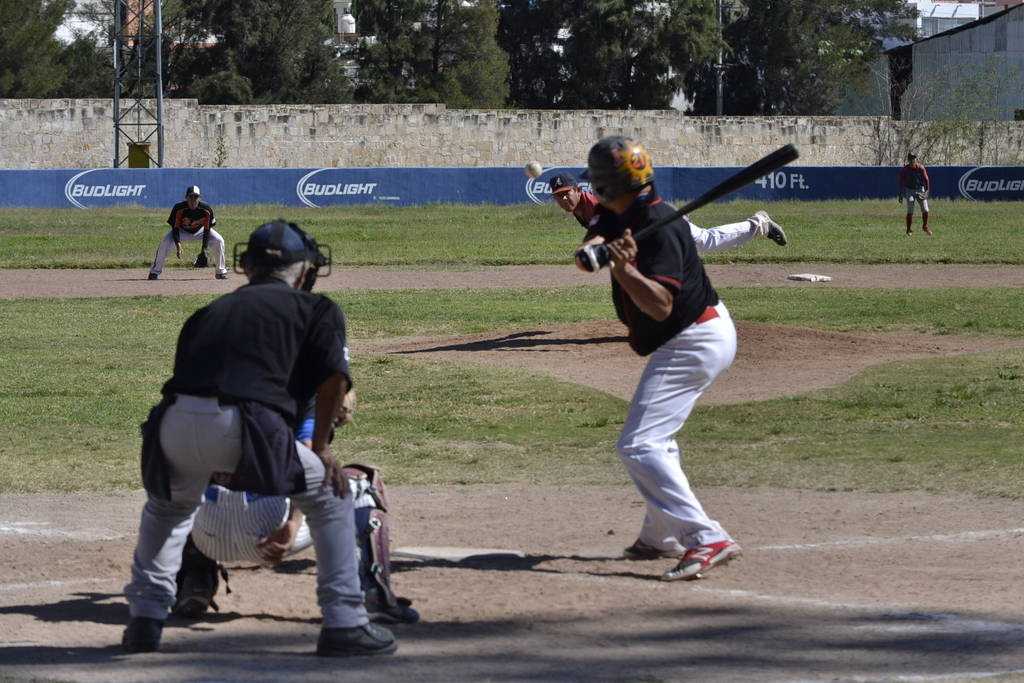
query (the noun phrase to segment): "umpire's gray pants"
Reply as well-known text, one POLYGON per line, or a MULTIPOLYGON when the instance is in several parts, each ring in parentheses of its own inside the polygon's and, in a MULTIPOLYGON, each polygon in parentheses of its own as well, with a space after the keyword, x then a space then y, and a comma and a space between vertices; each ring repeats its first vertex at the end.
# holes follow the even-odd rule
MULTIPOLYGON (((240 458, 241 422, 237 406, 220 406, 216 399, 178 394, 175 404, 167 409, 160 427, 161 446, 171 470, 171 501, 149 497, 142 511, 138 541, 134 555, 131 582, 124 587, 132 617, 166 618, 176 599, 176 576, 181 564, 183 549, 204 490, 214 472, 233 472, 240 458)), ((331 487, 323 487, 324 468, 318 456, 299 442, 297 447, 305 472, 307 490, 290 497, 305 515, 313 538, 317 561, 318 579, 317 595, 325 627, 350 627, 368 623, 358 576, 358 562, 355 545, 354 515, 351 496, 342 499, 335 496, 331 487)))

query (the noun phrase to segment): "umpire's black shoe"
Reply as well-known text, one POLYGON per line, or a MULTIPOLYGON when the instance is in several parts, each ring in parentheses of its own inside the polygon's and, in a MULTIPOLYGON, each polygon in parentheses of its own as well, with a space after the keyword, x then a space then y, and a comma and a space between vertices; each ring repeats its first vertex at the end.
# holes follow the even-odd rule
POLYGON ((123 633, 122 646, 125 652, 129 653, 152 652, 158 650, 164 622, 161 620, 142 617, 133 617, 123 633))
POLYGON ((362 626, 347 628, 322 628, 317 645, 317 656, 335 657, 381 655, 394 653, 397 649, 397 643, 392 632, 385 628, 372 623, 368 623, 362 626))

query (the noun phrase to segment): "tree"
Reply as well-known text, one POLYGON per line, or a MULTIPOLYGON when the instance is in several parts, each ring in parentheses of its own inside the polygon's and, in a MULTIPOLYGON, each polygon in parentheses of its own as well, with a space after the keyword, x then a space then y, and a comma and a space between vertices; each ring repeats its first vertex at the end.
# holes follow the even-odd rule
POLYGON ((64 69, 60 62, 62 48, 55 34, 70 6, 72 0, 0 0, 0 98, 47 98, 59 88, 63 80, 64 69))
POLYGON ((202 101, 222 103, 326 103, 351 101, 351 86, 332 44, 332 4, 323 0, 179 0, 177 6, 167 3, 164 26, 167 49, 166 88, 169 96, 197 97, 202 101))
MULTIPOLYGON (((834 113, 849 90, 870 88, 871 64, 878 58, 882 37, 911 38, 913 28, 902 21, 914 16, 915 9, 901 0, 849 0, 843 3, 826 3, 813 0, 746 0, 746 14, 724 28, 723 35, 730 48, 723 96, 725 113, 749 115, 826 115, 834 113)), ((692 112, 705 115, 715 113, 715 72, 709 64, 693 73, 687 84, 694 100, 692 112)))
POLYGON ((564 59, 569 65, 569 77, 565 83, 563 106, 568 108, 633 109, 666 109, 683 86, 685 75, 715 54, 718 43, 715 27, 714 6, 709 0, 675 0, 663 2, 650 2, 643 0, 594 0, 579 3, 568 26, 569 35, 564 44, 564 59))
POLYGON ((523 108, 551 108, 561 102, 563 86, 569 75, 568 66, 562 58, 561 34, 570 14, 571 4, 546 0, 507 0, 497 4, 500 17, 497 34, 498 45, 508 54, 511 66, 508 79, 510 104, 523 108))
POLYGON ((464 6, 456 0, 367 0, 358 4, 356 17, 360 35, 373 37, 365 40, 358 52, 359 74, 358 99, 370 102, 440 102, 453 107, 491 108, 504 106, 508 95, 508 58, 496 42, 498 15, 493 2, 482 1, 472 6, 464 6))
POLYGON ((96 35, 91 33, 86 33, 74 37, 70 43, 63 47, 58 61, 63 71, 63 79, 59 87, 51 96, 63 98, 113 98, 113 87, 114 79, 112 53, 111 49, 100 43, 96 35))

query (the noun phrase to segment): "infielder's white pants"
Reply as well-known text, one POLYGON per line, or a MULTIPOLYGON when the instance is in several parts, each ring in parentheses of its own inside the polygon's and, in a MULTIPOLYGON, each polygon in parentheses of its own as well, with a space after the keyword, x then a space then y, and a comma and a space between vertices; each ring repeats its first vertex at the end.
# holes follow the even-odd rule
POLYGON ((699 252, 709 252, 722 251, 736 247, 749 241, 757 235, 755 227, 748 219, 744 221, 715 227, 710 229, 703 229, 690 222, 691 234, 699 252))
MULTIPOLYGON (((124 588, 132 616, 165 620, 176 599, 176 576, 181 564, 183 549, 202 495, 213 472, 233 472, 240 458, 241 422, 237 407, 219 405, 216 399, 178 395, 176 403, 167 409, 160 426, 161 445, 171 470, 171 502, 150 497, 142 510, 138 542, 134 554, 131 582, 124 588)), ((306 516, 315 547, 318 577, 317 595, 323 618, 323 627, 351 627, 368 623, 358 576, 353 505, 351 495, 343 499, 335 496, 331 487, 323 487, 324 469, 318 456, 299 442, 298 450, 305 472, 307 490, 290 497, 306 516)))
MULTIPOLYGON (((159 275, 162 271, 165 263, 169 255, 176 252, 173 236, 173 231, 168 231, 159 245, 149 273, 159 275)), ((208 242, 208 246, 212 252, 217 274, 227 274, 225 255, 225 244, 222 236, 211 228, 208 242)), ((189 233, 184 230, 179 230, 179 237, 182 242, 202 241, 203 229, 193 233, 189 233)))
POLYGON ((729 367, 734 358, 736 349, 736 330, 726 306, 721 302, 716 308, 720 316, 686 328, 651 354, 632 400, 617 447, 618 455, 646 502, 646 514, 639 537, 644 543, 662 550, 676 551, 730 539, 719 523, 708 516, 692 491, 682 470, 675 435, 682 427, 698 399, 720 373, 729 367))

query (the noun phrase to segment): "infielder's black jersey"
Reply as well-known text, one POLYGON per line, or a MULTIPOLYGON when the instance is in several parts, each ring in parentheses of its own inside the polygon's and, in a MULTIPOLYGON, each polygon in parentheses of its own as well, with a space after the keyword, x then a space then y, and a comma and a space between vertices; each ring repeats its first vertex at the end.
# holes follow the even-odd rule
POLYGON ((217 299, 191 316, 183 327, 178 339, 173 376, 163 387, 165 397, 177 393, 257 401, 277 410, 294 424, 297 419, 297 409, 302 408, 323 381, 338 372, 348 375, 345 322, 341 309, 329 298, 293 288, 278 278, 267 278, 253 282, 217 299))
MULTIPOLYGON (((637 244, 638 253, 634 264, 641 274, 658 282, 667 288, 673 295, 673 306, 670 315, 662 322, 657 321, 641 311, 613 277, 612 282, 613 298, 618 317, 630 330, 630 346, 641 356, 648 355, 699 318, 707 308, 719 304, 718 296, 707 276, 691 234, 689 225, 684 219, 679 219, 644 236, 637 244)), ((653 191, 640 197, 626 213, 617 215, 603 207, 599 208, 593 230, 609 241, 616 239, 628 228, 634 233, 676 211, 653 191)))
MULTIPOLYGON (((216 223, 212 207, 204 202, 199 201, 196 209, 189 208, 187 200, 177 203, 172 208, 167 223, 176 230, 183 230, 193 235, 203 228, 212 228, 216 223)), ((179 241, 175 233, 175 242, 179 241)))

